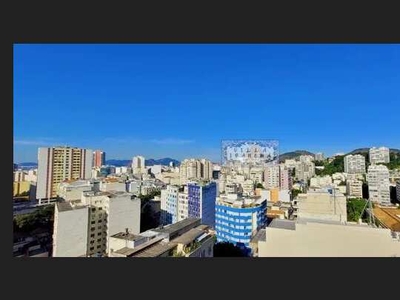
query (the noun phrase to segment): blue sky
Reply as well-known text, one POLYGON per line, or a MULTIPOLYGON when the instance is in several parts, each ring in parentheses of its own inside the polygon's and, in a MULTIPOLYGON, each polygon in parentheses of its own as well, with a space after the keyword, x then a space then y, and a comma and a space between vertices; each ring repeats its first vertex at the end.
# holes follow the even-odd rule
POLYGON ((205 157, 219 161, 221 139, 254 138, 280 140, 280 153, 303 148, 315 152, 321 151, 329 155, 338 152, 347 152, 359 147, 382 146, 400 148, 399 116, 400 90, 400 45, 339 45, 209 44, 190 45, 180 44, 114 44, 95 45, 75 44, 39 45, 19 44, 14 46, 14 162, 37 161, 37 147, 44 146, 66 145, 105 150, 108 158, 130 159, 133 155, 143 155, 148 158, 169 157, 179 159, 187 157, 205 157))

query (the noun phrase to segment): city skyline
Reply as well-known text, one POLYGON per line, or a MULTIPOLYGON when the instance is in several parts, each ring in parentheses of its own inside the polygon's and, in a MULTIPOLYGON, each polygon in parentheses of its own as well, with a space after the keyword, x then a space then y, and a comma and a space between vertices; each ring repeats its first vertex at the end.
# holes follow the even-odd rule
POLYGON ((216 162, 221 160, 220 140, 248 138, 280 140, 279 153, 297 150, 323 152, 328 156, 338 152, 347 152, 361 147, 386 146, 390 148, 400 148, 400 142, 395 140, 397 119, 390 109, 400 99, 397 93, 400 46, 396 45, 136 45, 16 45, 14 50, 14 163, 37 161, 38 147, 63 145, 104 150, 108 159, 129 159, 136 154, 150 158, 169 157, 180 160, 189 157, 204 157, 216 162), (346 126, 353 121, 357 126, 346 126))

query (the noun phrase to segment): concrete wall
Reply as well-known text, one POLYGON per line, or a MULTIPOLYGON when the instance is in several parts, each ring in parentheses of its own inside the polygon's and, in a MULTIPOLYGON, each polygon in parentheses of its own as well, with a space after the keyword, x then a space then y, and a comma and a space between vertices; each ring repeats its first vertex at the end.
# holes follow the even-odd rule
POLYGON ((110 236, 120 232, 125 232, 125 229, 128 228, 130 233, 135 234, 141 233, 140 232, 141 202, 139 198, 131 199, 131 194, 126 194, 120 197, 110 198, 109 204, 108 215, 108 236, 110 236))
POLYGON ((81 179, 90 179, 92 176, 93 158, 93 151, 90 149, 83 149, 84 152, 85 150, 85 169, 84 178, 81 179))
MULTIPOLYGON (((39 199, 46 198, 46 188, 47 182, 48 166, 49 162, 47 158, 48 156, 48 152, 49 148, 45 148, 41 147, 38 150, 38 164, 37 181, 37 185, 36 198, 39 199)), ((50 184, 49 182, 49 187, 48 191, 50 191, 50 184)), ((51 160, 51 156, 50 154, 50 158, 51 160)), ((50 171, 51 173, 51 169, 50 167, 50 171)))
POLYGON ((365 227, 310 223, 305 224, 296 224, 296 230, 289 230, 267 227, 266 230, 266 241, 259 241, 259 257, 383 257, 400 256, 400 242, 392 239, 389 229, 385 229, 365 227))
POLYGON ((346 197, 343 195, 336 195, 335 202, 332 194, 326 193, 309 193, 305 194, 299 194, 297 204, 298 202, 298 216, 301 218, 313 218, 327 220, 347 221, 347 214, 346 197))
POLYGON ((56 204, 55 213, 53 243, 53 257, 71 257, 86 256, 87 251, 88 235, 89 212, 87 207, 60 212, 58 210, 56 204))
POLYGON ((205 240, 200 247, 188 255, 187 257, 213 257, 214 239, 215 238, 210 237, 205 240))

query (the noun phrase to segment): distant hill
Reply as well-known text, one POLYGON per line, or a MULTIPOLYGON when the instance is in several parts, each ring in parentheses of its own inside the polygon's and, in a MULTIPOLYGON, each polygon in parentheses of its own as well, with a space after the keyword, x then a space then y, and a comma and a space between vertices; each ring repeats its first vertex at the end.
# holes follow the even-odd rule
POLYGON ((109 165, 115 166, 119 167, 126 166, 126 167, 131 165, 132 160, 125 160, 113 159, 109 159, 111 160, 106 160, 106 164, 109 165))
MULTIPOLYGON (((346 154, 347 155, 351 155, 360 154, 366 156, 368 156, 370 148, 358 148, 346 154)), ((390 148, 389 150, 390 154, 400 154, 400 149, 398 149, 390 148)))
MULTIPOLYGON (((171 161, 173 162, 175 166, 177 166, 181 163, 179 161, 171 158, 163 158, 161 159, 146 159, 145 161, 145 165, 148 166, 159 165, 163 165, 168 166, 171 161)), ((106 161, 106 164, 116 166, 118 167, 123 166, 130 166, 132 162, 132 160, 124 160, 112 159, 106 161)))
POLYGON ((24 162, 22 163, 21 163, 16 164, 20 167, 37 167, 38 164, 35 162, 24 162))
POLYGON ((145 165, 148 166, 159 165, 163 165, 167 166, 171 163, 169 162, 173 162, 175 166, 178 166, 180 163, 180 161, 170 158, 164 158, 160 159, 151 159, 145 160, 145 165))
POLYGON ((282 154, 279 156, 279 160, 280 162, 284 162, 287 159, 293 159, 298 157, 302 155, 309 155, 314 156, 314 153, 304 150, 297 150, 295 151, 289 152, 282 154))

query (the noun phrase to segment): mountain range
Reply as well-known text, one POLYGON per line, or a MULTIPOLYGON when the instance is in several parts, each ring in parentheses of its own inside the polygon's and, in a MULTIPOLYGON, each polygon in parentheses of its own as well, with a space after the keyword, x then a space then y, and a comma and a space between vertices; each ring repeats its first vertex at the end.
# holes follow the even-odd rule
MULTIPOLYGON (((162 165, 168 166, 170 162, 173 162, 175 166, 179 166, 180 161, 170 158, 163 158, 159 159, 145 159, 145 166, 162 165)), ((287 159, 293 159, 298 157, 301 155, 308 155, 315 156, 315 154, 306 150, 297 150, 293 151, 284 153, 279 156, 279 161, 282 162, 287 159)), ((130 166, 132 161, 127 159, 111 159, 106 161, 106 164, 116 166, 130 166)), ((360 154, 368 157, 369 148, 358 148, 346 154, 346 155, 353 154, 360 154)), ((37 167, 37 162, 24 162, 17 164, 20 168, 32 168, 37 167)), ((400 155, 400 149, 389 148, 391 154, 392 153, 400 155)))
MULTIPOLYGON (((174 164, 174 166, 179 166, 180 162, 180 161, 170 158, 163 158, 159 159, 145 159, 145 165, 148 166, 159 165, 163 165, 168 166, 172 161, 174 164)), ((132 162, 132 160, 126 160, 122 159, 120 160, 116 159, 112 159, 110 160, 106 160, 106 164, 109 165, 118 166, 116 167, 123 166, 130 166, 132 162)))

